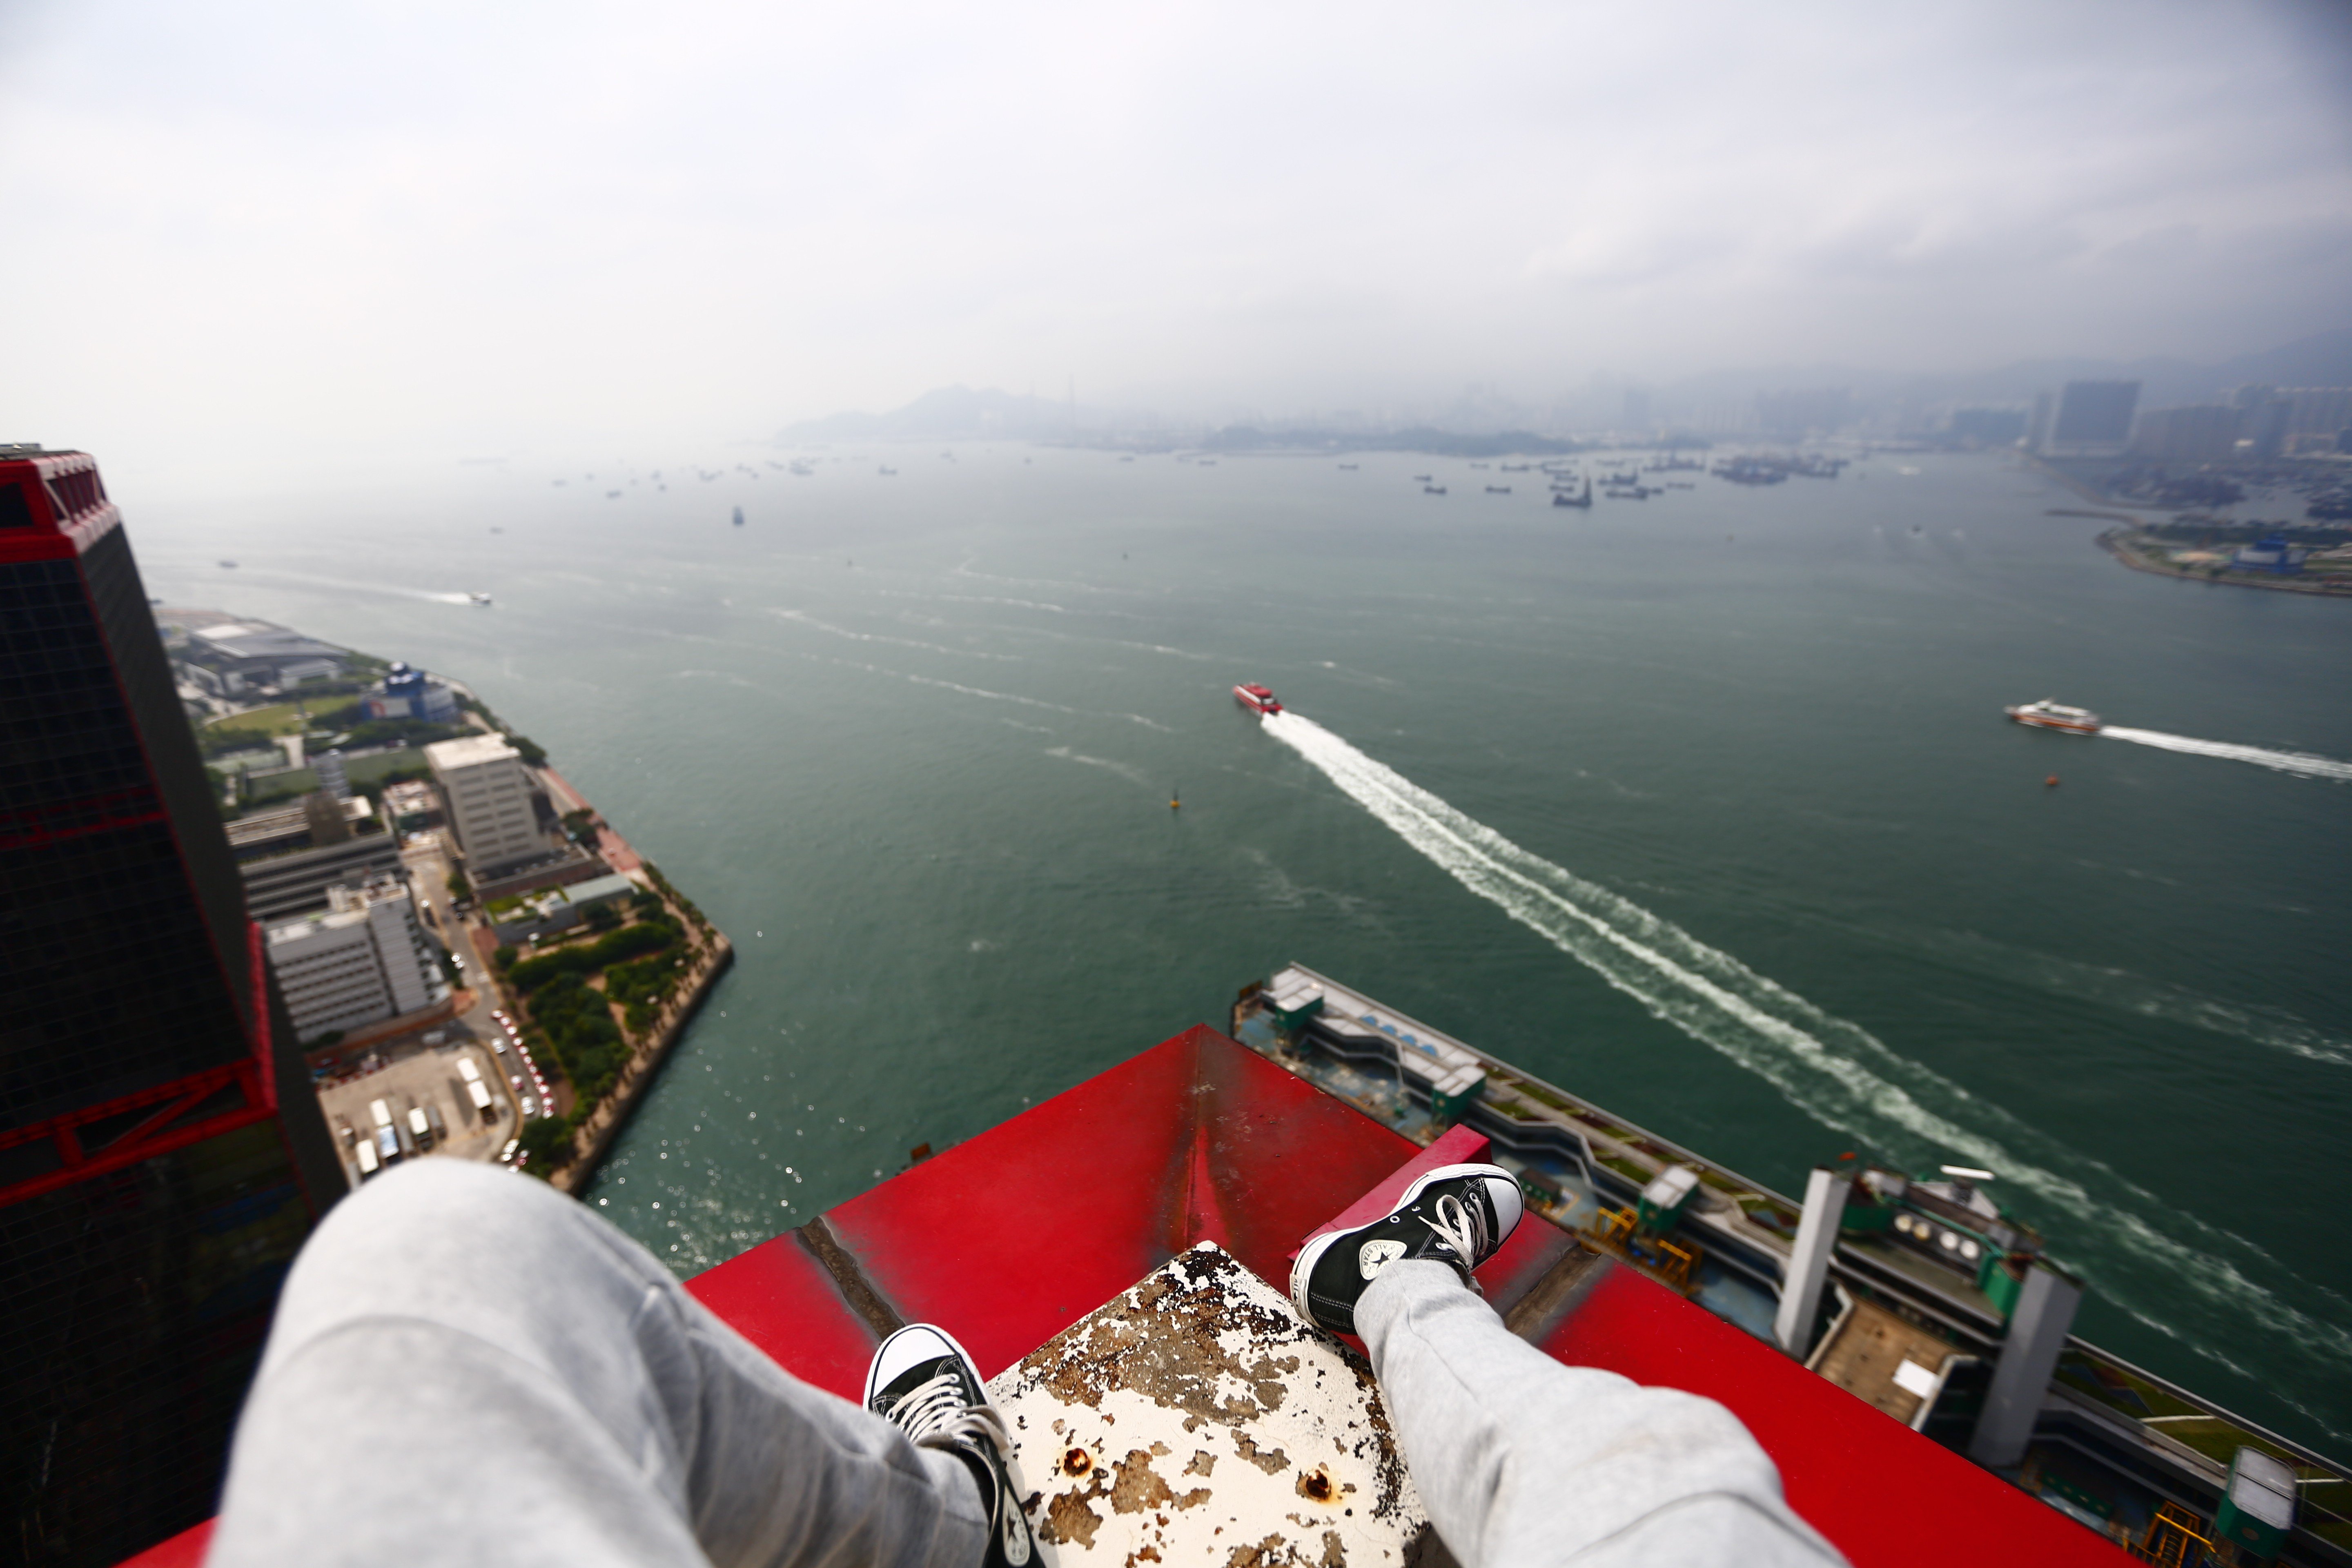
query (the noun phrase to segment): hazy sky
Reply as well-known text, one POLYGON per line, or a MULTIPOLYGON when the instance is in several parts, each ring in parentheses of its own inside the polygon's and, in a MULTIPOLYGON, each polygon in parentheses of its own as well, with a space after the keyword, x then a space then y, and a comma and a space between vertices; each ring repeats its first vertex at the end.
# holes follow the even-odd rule
POLYGON ((2218 357, 2352 322, 2352 58, 2340 3, 2117 0, 1939 5, 1576 4, 793 5, 0 0, 0 279, 13 326, 0 387, 0 437, 81 444, 145 466, 257 443, 331 453, 565 453, 739 439, 844 406, 888 407, 950 382, 1203 413, 1411 405, 1481 381, 1538 398, 1606 373, 1652 377, 1790 361, 1954 370, 2052 353, 2218 357))

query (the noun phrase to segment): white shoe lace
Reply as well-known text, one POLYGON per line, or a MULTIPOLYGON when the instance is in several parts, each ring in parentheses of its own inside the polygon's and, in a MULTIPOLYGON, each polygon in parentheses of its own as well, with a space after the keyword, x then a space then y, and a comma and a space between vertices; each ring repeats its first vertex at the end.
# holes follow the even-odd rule
POLYGON ((999 1413, 988 1405, 965 1403, 961 1380, 952 1373, 941 1373, 912 1389, 891 1408, 887 1418, 899 1426, 917 1446, 950 1450, 977 1440, 990 1442, 1001 1455, 1010 1447, 1009 1434, 999 1413))
POLYGON ((1465 1204, 1450 1193, 1440 1197, 1433 1206, 1433 1215, 1423 1215, 1423 1223, 1457 1255, 1465 1283, 1475 1292, 1484 1295, 1481 1288, 1471 1273, 1487 1246, 1489 1233, 1483 1208, 1465 1204))

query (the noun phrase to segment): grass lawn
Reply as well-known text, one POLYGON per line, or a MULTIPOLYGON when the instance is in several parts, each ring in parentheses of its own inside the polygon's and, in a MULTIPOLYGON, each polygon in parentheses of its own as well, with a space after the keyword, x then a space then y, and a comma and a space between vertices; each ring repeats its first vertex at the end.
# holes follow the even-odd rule
POLYGON ((217 731, 245 730, 269 735, 299 733, 310 727, 310 721, 303 716, 295 703, 282 703, 233 715, 208 724, 206 728, 217 731))

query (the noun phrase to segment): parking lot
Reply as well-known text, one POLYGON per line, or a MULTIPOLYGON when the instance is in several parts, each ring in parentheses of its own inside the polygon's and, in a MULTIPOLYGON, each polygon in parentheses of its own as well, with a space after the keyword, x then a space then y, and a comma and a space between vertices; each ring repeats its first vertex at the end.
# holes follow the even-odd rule
POLYGON ((360 1169, 356 1145, 375 1134, 372 1103, 382 1100, 391 1114, 403 1158, 428 1152, 483 1161, 495 1160, 517 1132, 517 1108, 509 1077, 513 1055, 495 1053, 487 1040, 476 1040, 454 1027, 442 1042, 398 1056, 375 1071, 323 1088, 320 1092, 321 1106, 347 1170, 356 1178, 360 1169), (460 1062, 470 1062, 491 1102, 487 1113, 477 1110, 460 1062), (412 1132, 410 1110, 425 1110, 427 1134, 421 1142, 412 1132))

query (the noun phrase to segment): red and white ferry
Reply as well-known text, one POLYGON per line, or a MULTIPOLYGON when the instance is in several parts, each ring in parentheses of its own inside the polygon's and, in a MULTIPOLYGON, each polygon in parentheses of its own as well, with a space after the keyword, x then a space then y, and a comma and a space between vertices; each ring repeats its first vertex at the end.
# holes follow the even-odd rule
POLYGON ((2011 719, 2021 724, 2086 735, 2098 733, 2103 726, 2098 715, 2085 709, 2057 704, 2053 700, 2045 699, 2030 704, 2006 706, 2004 711, 2011 719))
POLYGON ((1283 706, 1267 687, 1254 683, 1235 685, 1234 691, 1236 700, 1244 707, 1261 714, 1274 715, 1283 712, 1283 706))

